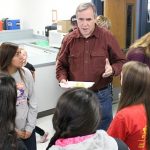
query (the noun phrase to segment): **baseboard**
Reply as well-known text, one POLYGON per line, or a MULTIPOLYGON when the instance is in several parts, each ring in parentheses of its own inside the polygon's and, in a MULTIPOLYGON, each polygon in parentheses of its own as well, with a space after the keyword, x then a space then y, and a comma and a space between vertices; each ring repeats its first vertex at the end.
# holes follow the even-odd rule
POLYGON ((40 112, 38 114, 37 118, 41 118, 46 116, 54 114, 55 108, 52 109, 40 112))

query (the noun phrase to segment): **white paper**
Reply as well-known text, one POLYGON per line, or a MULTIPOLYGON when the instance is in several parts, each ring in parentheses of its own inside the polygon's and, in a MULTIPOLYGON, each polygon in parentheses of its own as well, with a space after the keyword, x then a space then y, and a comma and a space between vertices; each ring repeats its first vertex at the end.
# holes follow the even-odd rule
POLYGON ((59 83, 59 85, 63 88, 68 88, 81 87, 88 88, 93 86, 94 82, 87 82, 73 81, 69 81, 65 84, 66 83, 59 83))

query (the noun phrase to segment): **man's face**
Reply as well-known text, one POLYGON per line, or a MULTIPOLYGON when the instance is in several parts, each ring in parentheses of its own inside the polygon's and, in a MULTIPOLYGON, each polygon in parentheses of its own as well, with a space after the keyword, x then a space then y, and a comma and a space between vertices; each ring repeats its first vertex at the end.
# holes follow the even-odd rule
POLYGON ((94 13, 91 7, 81 12, 78 12, 77 15, 77 19, 78 27, 82 35, 86 38, 88 38, 93 32, 95 27, 96 19, 94 15, 94 13))

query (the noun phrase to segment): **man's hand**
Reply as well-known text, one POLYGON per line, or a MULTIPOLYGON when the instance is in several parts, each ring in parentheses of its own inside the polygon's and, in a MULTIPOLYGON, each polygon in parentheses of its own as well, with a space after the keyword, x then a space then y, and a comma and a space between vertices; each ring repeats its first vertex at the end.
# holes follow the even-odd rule
POLYGON ((105 71, 102 75, 103 79, 104 78, 111 76, 113 74, 113 70, 108 59, 109 58, 106 58, 105 71))

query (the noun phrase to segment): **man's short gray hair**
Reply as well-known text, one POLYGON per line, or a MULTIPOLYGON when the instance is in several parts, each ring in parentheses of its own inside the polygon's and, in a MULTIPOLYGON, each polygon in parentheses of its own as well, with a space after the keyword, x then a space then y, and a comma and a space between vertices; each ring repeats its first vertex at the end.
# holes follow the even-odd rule
POLYGON ((77 13, 80 12, 81 12, 91 7, 93 11, 94 15, 94 19, 95 18, 97 17, 97 13, 96 8, 94 4, 90 2, 84 2, 86 3, 82 3, 77 7, 76 11, 76 15, 77 17, 77 13))

